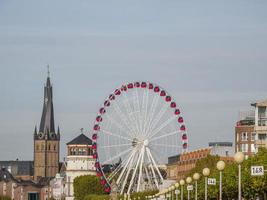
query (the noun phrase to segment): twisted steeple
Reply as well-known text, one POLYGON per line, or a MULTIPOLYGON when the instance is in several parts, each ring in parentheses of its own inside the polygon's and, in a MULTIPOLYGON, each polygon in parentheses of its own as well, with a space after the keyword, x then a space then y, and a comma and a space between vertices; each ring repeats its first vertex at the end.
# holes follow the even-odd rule
POLYGON ((55 133, 54 117, 53 100, 53 94, 52 87, 50 79, 49 65, 48 67, 48 74, 45 87, 44 88, 44 101, 42 115, 39 130, 40 133, 47 133, 47 134, 51 133, 55 133))

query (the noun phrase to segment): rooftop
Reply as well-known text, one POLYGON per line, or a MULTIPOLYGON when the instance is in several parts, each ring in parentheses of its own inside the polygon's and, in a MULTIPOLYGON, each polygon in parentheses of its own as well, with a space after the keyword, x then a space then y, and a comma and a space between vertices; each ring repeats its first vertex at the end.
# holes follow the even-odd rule
POLYGON ((81 134, 66 144, 69 145, 92 145, 92 140, 82 133, 81 134))

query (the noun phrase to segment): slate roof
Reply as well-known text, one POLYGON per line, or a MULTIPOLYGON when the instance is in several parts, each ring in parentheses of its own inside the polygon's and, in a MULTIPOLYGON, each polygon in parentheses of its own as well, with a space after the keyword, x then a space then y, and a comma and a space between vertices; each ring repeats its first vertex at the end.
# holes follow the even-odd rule
POLYGON ((47 77, 46 86, 45 84, 44 91, 44 99, 43 110, 40 124, 39 131, 39 132, 44 133, 48 132, 49 133, 55 133, 54 118, 53 100, 53 96, 52 87, 50 80, 50 77, 47 77))
POLYGON ((69 142, 68 141, 67 145, 71 145, 75 144, 80 145, 78 144, 87 145, 92 145, 92 140, 82 133, 83 134, 81 134, 69 142))
POLYGON ((52 177, 46 178, 44 177, 40 179, 36 182, 35 182, 31 180, 22 180, 14 178, 10 172, 4 168, 2 169, 0 169, 0 182, 5 181, 3 182, 8 182, 12 181, 18 183, 16 184, 26 186, 30 185, 36 187, 43 188, 41 187, 49 185, 49 182, 53 179, 52 177))
POLYGON ((26 175, 33 176, 34 170, 34 162, 32 161, 22 161, 17 160, 13 161, 0 161, 0 168, 10 169, 13 176, 17 176, 26 175))

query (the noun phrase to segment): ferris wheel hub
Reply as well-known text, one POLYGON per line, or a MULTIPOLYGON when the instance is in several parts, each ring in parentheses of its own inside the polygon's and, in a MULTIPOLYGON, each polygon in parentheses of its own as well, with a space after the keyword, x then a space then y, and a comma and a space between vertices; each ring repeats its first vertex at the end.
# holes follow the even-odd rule
POLYGON ((149 142, 147 139, 145 140, 144 140, 143 144, 146 148, 148 146, 149 142))

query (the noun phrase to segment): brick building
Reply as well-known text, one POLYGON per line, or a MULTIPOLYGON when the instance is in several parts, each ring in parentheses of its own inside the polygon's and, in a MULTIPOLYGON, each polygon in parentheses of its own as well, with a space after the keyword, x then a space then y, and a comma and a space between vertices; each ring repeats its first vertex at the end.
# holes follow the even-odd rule
MULTIPOLYGON (((224 154, 220 154, 214 150, 214 147, 207 147, 209 148, 205 148, 196 150, 189 152, 184 153, 175 157, 174 156, 170 157, 169 162, 167 166, 167 179, 177 180, 177 181, 183 178, 185 178, 186 174, 190 172, 196 165, 197 161, 207 157, 209 155, 217 155, 221 157, 219 158, 225 161, 229 161, 233 160, 233 157, 229 156, 227 156, 223 153, 224 154)), ((221 144, 225 144, 223 143, 218 143, 221 144)))
POLYGON ((267 148, 267 110, 266 112, 267 104, 267 100, 263 101, 262 101, 251 104, 254 108, 254 110, 245 112, 240 112, 239 120, 236 124, 235 131, 235 152, 239 151, 243 152, 246 156, 246 157, 252 155, 256 153, 259 147, 263 147, 267 148))

